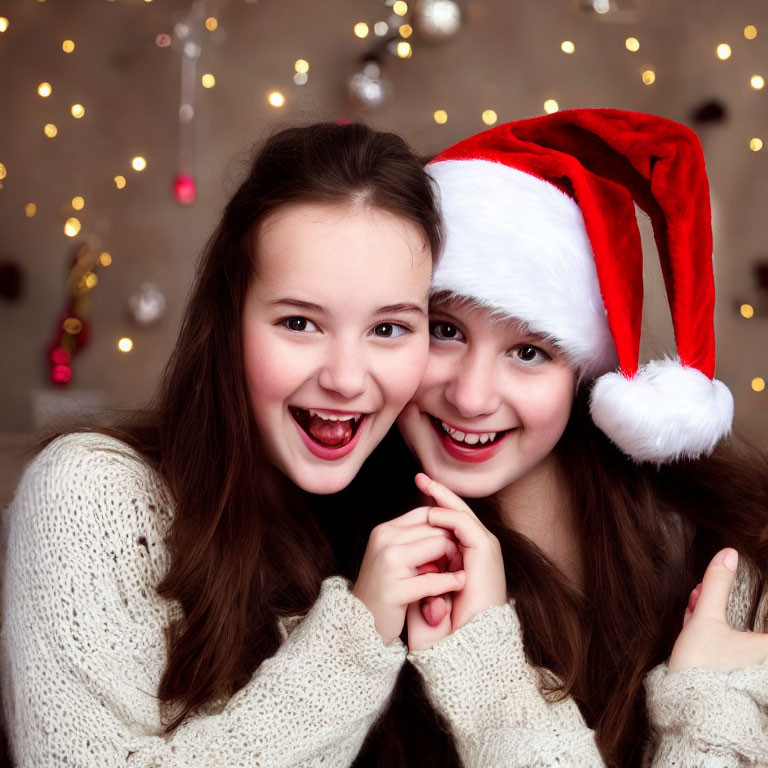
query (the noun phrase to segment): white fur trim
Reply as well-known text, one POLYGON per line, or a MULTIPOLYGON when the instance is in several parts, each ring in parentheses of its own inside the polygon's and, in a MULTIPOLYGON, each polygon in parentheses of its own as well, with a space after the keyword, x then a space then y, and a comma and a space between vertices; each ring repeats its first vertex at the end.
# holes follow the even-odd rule
POLYGON ((580 208, 573 199, 548 182, 503 164, 480 160, 449 160, 430 164, 427 168, 440 188, 442 210, 447 233, 445 250, 435 272, 432 289, 478 300, 480 304, 525 322, 532 331, 545 335, 555 341, 584 378, 592 378, 616 367, 616 353, 600 291, 592 250, 580 208))
POLYGON ((651 461, 659 464, 682 458, 692 458, 711 453, 717 443, 731 432, 734 406, 732 394, 725 384, 717 380, 711 380, 698 369, 683 366, 676 360, 651 361, 642 367, 632 380, 617 372, 605 374, 596 381, 592 393, 590 408, 593 421, 622 451, 637 461, 651 461))

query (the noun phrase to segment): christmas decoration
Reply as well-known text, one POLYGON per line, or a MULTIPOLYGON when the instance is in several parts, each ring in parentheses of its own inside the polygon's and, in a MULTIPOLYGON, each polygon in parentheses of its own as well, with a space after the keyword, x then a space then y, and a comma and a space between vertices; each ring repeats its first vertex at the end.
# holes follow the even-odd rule
POLYGON ((155 323, 163 316, 166 306, 166 299, 159 286, 151 282, 144 282, 140 287, 138 291, 129 297, 128 302, 129 312, 137 325, 146 327, 155 323))
POLYGON ((426 40, 438 42, 451 38, 461 29, 462 17, 460 6, 456 0, 418 0, 413 13, 413 23, 418 34, 426 40))
POLYGON ((356 106, 365 110, 372 110, 381 106, 385 101, 388 91, 388 87, 381 75, 381 67, 379 61, 372 59, 368 59, 363 62, 361 71, 351 77, 348 84, 348 90, 351 101, 356 106))

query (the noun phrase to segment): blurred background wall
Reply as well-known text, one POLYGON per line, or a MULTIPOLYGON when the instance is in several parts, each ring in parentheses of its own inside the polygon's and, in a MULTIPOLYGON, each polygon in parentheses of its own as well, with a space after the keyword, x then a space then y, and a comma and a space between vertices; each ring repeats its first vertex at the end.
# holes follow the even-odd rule
MULTIPOLYGON (((656 113, 691 125, 702 137, 712 185, 717 288, 718 374, 734 391, 738 426, 765 441, 768 433, 768 249, 766 233, 768 146, 768 4, 763 0, 406 0, 0 0, 0 461, 0 502, 17 477, 19 452, 42 425, 74 407, 86 422, 102 407, 130 408, 150 397, 172 345, 196 261, 242 171, 252 145, 278 126, 317 120, 359 120, 403 134, 424 156, 495 123, 576 107, 612 107, 656 113)), ((652 243, 643 227, 650 257, 648 319, 662 348, 670 346, 671 336, 652 243)))

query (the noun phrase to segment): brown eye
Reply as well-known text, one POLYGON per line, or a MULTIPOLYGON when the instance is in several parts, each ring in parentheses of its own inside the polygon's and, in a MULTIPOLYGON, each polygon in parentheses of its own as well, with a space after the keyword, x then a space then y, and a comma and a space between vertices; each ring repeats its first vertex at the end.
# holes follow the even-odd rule
POLYGON ((288 318, 285 322, 287 328, 294 331, 302 331, 306 330, 307 324, 306 318, 296 317, 288 318))
POLYGON ((536 359, 536 357, 539 351, 537 348, 531 345, 526 345, 519 348, 518 352, 518 356, 523 360, 527 362, 531 362, 536 359))
POLYGON ((463 339, 463 335, 457 327, 447 322, 439 322, 435 321, 430 323, 430 333, 433 338, 440 340, 459 340, 463 339))

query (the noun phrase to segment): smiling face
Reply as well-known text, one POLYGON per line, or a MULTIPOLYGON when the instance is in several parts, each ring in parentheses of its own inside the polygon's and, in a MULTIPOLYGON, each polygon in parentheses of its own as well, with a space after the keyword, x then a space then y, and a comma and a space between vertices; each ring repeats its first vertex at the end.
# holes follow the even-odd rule
POLYGON ((495 319, 488 310, 459 302, 449 302, 430 314, 430 348, 428 365, 418 390, 397 421, 406 442, 428 475, 466 498, 487 497, 509 487, 554 460, 553 449, 563 433, 569 418, 575 390, 576 373, 556 346, 525 330, 515 320, 495 319))
POLYGON ((379 209, 363 205, 304 203, 284 206, 267 217, 256 234, 256 273, 247 294, 243 314, 244 366, 251 405, 258 430, 270 460, 299 487, 312 493, 333 493, 347 486, 416 390, 425 367, 428 350, 427 298, 431 273, 431 259, 422 234, 415 224, 379 209))

